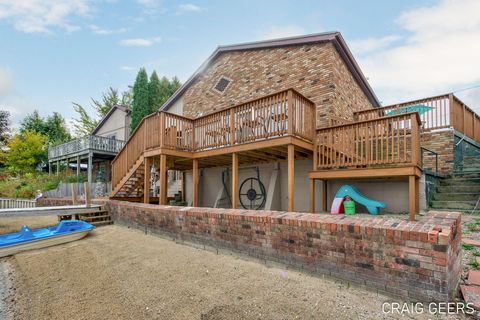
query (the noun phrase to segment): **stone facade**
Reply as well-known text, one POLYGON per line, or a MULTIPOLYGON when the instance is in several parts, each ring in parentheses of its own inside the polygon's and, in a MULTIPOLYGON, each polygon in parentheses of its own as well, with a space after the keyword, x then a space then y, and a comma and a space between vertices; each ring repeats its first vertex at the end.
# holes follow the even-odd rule
MULTIPOLYGON (((438 172, 445 174, 449 174, 453 171, 454 163, 454 129, 446 129, 444 130, 440 130, 429 132, 428 131, 421 134, 421 146, 434 152, 438 153, 438 172)), ((435 157, 427 152, 423 152, 423 168, 429 169, 435 172, 435 157)))
POLYGON ((119 201, 110 201, 105 205, 116 223, 136 227, 149 232, 159 233, 181 240, 243 252, 258 258, 273 260, 321 274, 325 274, 395 295, 422 301, 446 301, 456 294, 461 270, 461 213, 432 212, 415 222, 395 219, 353 216, 292 213, 281 212, 163 206, 131 203, 119 201))
POLYGON ((275 48, 228 52, 220 54, 211 64, 186 91, 183 95, 183 112, 185 116, 196 117, 213 112, 292 87, 315 103, 317 107, 317 127, 327 126, 329 113, 342 117, 351 118, 354 111, 365 109, 369 109, 373 107, 364 93, 351 75, 344 62, 331 42, 275 48), (232 81, 223 94, 213 89, 217 81, 223 76, 232 81))

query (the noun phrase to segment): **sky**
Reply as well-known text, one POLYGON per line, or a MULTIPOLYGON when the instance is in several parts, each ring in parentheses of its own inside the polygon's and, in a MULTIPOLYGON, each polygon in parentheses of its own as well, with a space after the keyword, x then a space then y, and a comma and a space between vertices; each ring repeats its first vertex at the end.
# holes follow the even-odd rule
POLYGON ((57 110, 69 121, 76 116, 72 106, 72 101, 88 106, 91 97, 98 98, 110 87, 122 90, 133 84, 138 68, 145 67, 150 74, 155 69, 160 76, 178 76, 183 83, 219 45, 224 45, 330 31, 341 31, 361 68, 382 104, 386 105, 449 92, 453 92, 480 114, 480 0, 357 1, 259 0, 226 1, 98 0, 0 0, 0 109, 10 110, 14 128, 25 115, 37 109, 44 117, 57 110))

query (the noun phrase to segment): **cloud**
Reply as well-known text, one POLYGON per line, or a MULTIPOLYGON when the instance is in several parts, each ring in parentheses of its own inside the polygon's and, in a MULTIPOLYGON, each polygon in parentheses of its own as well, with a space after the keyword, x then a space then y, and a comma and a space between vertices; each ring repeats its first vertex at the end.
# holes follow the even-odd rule
MULTIPOLYGON (((162 7, 161 2, 160 0, 137 0, 137 3, 141 5, 144 8, 143 13, 148 16, 157 16, 157 15, 165 13, 167 11, 166 9, 162 7)), ((143 17, 138 18, 143 20, 143 17)))
POLYGON ((120 40, 119 44, 123 46, 136 47, 147 47, 152 45, 161 41, 161 37, 153 37, 151 38, 136 38, 124 39, 120 40))
POLYGON ((376 46, 384 50, 367 50, 359 54, 359 63, 379 95, 384 97, 386 104, 452 91, 466 87, 480 82, 480 64, 478 60, 480 48, 480 1, 474 0, 455 1, 451 0, 444 0, 435 5, 422 7, 402 12, 396 21, 405 34, 401 41, 393 36, 389 36, 377 39, 362 39, 353 41, 355 49, 355 43, 365 44, 363 49, 368 48, 366 44, 371 43, 370 49, 376 46))
POLYGON ((0 93, 1 95, 5 95, 10 94, 13 90, 12 76, 10 71, 6 70, 0 69, 0 93))
POLYGON ((155 7, 160 5, 158 4, 160 4, 158 0, 137 0, 137 4, 138 3, 141 5, 148 7, 155 7))
POLYGON ((126 28, 111 29, 107 29, 100 27, 96 25, 90 25, 89 27, 92 32, 99 35, 108 35, 122 33, 123 33, 129 30, 126 28))
POLYGON ((349 44, 350 47, 355 54, 361 54, 374 51, 385 48, 389 46, 393 43, 401 39, 403 37, 396 35, 390 35, 385 37, 377 38, 369 38, 350 41, 349 44))
POLYGON ((301 35, 306 33, 306 32, 302 27, 295 25, 288 25, 284 26, 272 26, 263 32, 259 34, 258 39, 261 40, 274 39, 278 38, 282 38, 301 35))
POLYGON ((16 30, 28 33, 52 33, 51 28, 61 28, 69 32, 72 32, 80 28, 70 22, 71 18, 75 16, 83 16, 88 14, 90 10, 87 0, 50 0, 46 1, 42 0, 0 0, 0 20, 5 20, 13 25, 16 30))
POLYGON ((191 3, 186 3, 188 4, 180 4, 178 7, 178 13, 191 12, 199 12, 203 11, 203 8, 191 3))

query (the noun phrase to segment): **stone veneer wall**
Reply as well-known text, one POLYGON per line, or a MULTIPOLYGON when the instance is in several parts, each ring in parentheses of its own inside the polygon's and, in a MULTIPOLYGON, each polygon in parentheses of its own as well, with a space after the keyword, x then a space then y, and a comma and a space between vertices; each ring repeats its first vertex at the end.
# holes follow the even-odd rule
POLYGON ((276 92, 290 88, 295 88, 303 95, 311 99, 317 106, 317 126, 327 126, 328 114, 335 114, 340 117, 351 118, 353 111, 372 108, 371 104, 350 73, 337 51, 331 43, 320 43, 267 49, 238 51, 221 54, 187 90, 183 95, 183 113, 187 116, 194 117, 216 111, 276 92), (212 89, 222 75, 233 80, 223 94, 217 92, 212 89))
POLYGON ((376 217, 290 213, 283 212, 181 207, 138 204, 111 200, 106 205, 115 223, 136 227, 153 232, 169 235, 175 238, 240 251, 259 258, 273 260, 322 274, 326 274, 382 291, 407 298, 425 301, 445 301, 456 294, 461 270, 461 217, 460 213, 432 212, 413 223, 402 220, 376 217))
MULTIPOLYGON (((454 129, 444 129, 446 130, 428 131, 421 134, 421 147, 423 147, 438 153, 438 172, 444 174, 449 174, 453 171, 454 163, 454 129)), ((431 169, 433 172, 435 169, 435 157, 427 152, 424 152, 423 163, 423 168, 431 169)))
POLYGON ((332 58, 334 93, 332 100, 332 107, 331 114, 341 118, 353 120, 353 113, 357 111, 374 108, 358 85, 345 64, 337 50, 331 50, 332 58))

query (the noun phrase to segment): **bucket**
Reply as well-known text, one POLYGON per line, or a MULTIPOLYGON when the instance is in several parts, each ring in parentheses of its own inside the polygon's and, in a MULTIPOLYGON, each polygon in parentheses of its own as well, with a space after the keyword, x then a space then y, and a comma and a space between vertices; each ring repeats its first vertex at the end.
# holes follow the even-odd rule
POLYGON ((343 202, 344 207, 345 215, 354 215, 355 213, 355 202, 352 200, 348 200, 343 202))

